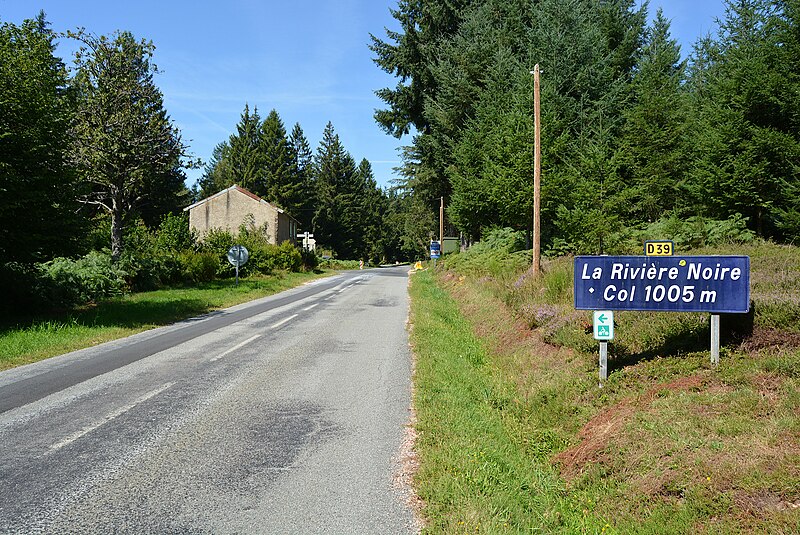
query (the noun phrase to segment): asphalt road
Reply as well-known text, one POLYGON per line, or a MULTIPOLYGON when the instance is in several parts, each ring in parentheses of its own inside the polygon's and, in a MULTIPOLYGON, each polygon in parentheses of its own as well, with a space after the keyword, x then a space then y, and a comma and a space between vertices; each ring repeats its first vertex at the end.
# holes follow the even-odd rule
POLYGON ((405 328, 407 313, 407 267, 350 273, 204 317, 0 373, 0 533, 415 533, 413 516, 393 478, 410 402, 411 365, 405 328))

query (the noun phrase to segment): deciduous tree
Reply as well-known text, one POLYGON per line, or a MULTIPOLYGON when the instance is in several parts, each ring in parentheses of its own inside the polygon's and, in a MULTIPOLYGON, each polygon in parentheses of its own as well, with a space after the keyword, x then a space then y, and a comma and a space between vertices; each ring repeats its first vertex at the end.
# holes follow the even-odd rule
POLYGON ((158 70, 151 61, 155 47, 150 41, 136 39, 130 32, 116 32, 111 37, 90 35, 83 30, 69 33, 82 44, 75 58, 77 73, 72 83, 77 99, 77 109, 70 130, 72 145, 72 159, 80 177, 92 190, 82 201, 104 208, 111 215, 111 252, 114 259, 119 259, 123 249, 123 229, 128 219, 164 183, 183 183, 181 167, 187 154, 179 132, 164 109, 162 94, 153 81, 158 70))

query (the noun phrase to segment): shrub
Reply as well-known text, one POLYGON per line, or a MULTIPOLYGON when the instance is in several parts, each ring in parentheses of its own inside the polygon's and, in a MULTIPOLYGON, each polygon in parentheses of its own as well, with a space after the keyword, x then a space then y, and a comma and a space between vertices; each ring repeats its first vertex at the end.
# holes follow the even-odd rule
POLYGON ((246 276, 252 274, 269 274, 276 270, 299 271, 303 268, 304 258, 299 249, 290 242, 286 241, 280 246, 269 243, 262 230, 241 226, 239 235, 235 238, 231 233, 217 229, 206 234, 200 250, 215 254, 219 260, 217 271, 218 276, 229 277, 234 275, 236 269, 227 261, 227 251, 235 244, 243 245, 249 252, 249 261, 239 269, 240 276, 246 276))
POLYGON ((274 264, 275 268, 284 270, 296 272, 301 270, 303 259, 302 255, 299 249, 289 241, 285 241, 279 246, 275 248, 275 259, 274 264))
POLYGON ((92 251, 82 258, 75 260, 67 258, 56 258, 46 263, 39 265, 41 276, 39 280, 39 294, 49 303, 59 306, 74 306, 103 298, 123 294, 127 289, 127 273, 118 266, 114 265, 109 254, 96 251, 92 251))
POLYGON ((160 245, 156 234, 148 230, 141 220, 128 228, 125 235, 125 248, 121 260, 121 266, 128 275, 131 289, 135 291, 144 291, 156 289, 164 285, 180 282, 182 274, 182 267, 174 251, 160 245))
POLYGON ((201 252, 213 253, 217 259, 216 274, 220 277, 231 277, 234 273, 233 268, 229 263, 227 259, 227 252, 234 244, 234 237, 230 232, 219 229, 211 229, 204 237, 202 242, 199 248, 201 252))
POLYGON ((756 238, 755 233, 747 228, 747 219, 740 214, 736 214, 727 220, 717 220, 705 218, 701 216, 694 216, 683 218, 674 213, 667 217, 663 218, 649 225, 643 230, 634 230, 629 232, 629 248, 640 255, 642 243, 646 240, 666 239, 675 242, 676 248, 687 250, 704 246, 713 246, 735 244, 745 244, 754 242, 756 238))
POLYGON ((215 253, 209 252, 205 252, 183 251, 178 257, 182 270, 182 276, 183 280, 196 283, 212 281, 216 276, 219 264, 219 258, 215 253))
POLYGON ((471 247, 465 252, 447 255, 444 260, 447 268, 466 273, 485 273, 495 275, 523 270, 530 262, 530 251, 525 250, 525 235, 523 231, 515 231, 509 228, 495 228, 485 233, 484 239, 471 247))
POLYGON ((301 258, 301 269, 304 271, 312 271, 316 269, 319 265, 319 257, 312 251, 302 249, 300 250, 301 258))
POLYGON ((328 259, 322 259, 319 264, 319 267, 323 269, 342 270, 350 270, 359 268, 359 261, 353 260, 342 260, 330 258, 328 259))
POLYGON ((178 252, 196 248, 196 236, 193 230, 189 228, 188 216, 168 213, 163 217, 157 232, 155 244, 160 250, 165 251, 178 252))

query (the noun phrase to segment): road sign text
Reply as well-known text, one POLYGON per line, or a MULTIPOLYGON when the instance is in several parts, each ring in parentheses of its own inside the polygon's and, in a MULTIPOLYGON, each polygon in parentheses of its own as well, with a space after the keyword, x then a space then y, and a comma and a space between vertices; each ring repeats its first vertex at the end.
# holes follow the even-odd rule
POLYGON ((575 258, 574 286, 575 292, 575 305, 577 309, 595 309, 716 312, 747 312, 749 308, 750 292, 749 283, 749 256, 688 256, 638 257, 584 256, 575 258))

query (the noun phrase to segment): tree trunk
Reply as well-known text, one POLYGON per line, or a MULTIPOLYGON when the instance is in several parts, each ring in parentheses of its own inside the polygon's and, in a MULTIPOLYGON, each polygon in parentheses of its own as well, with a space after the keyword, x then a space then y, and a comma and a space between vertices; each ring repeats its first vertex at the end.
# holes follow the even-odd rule
POLYGON ((122 211, 117 202, 114 202, 111 213, 111 250, 112 260, 114 263, 118 263, 120 259, 123 247, 123 216, 122 211))

